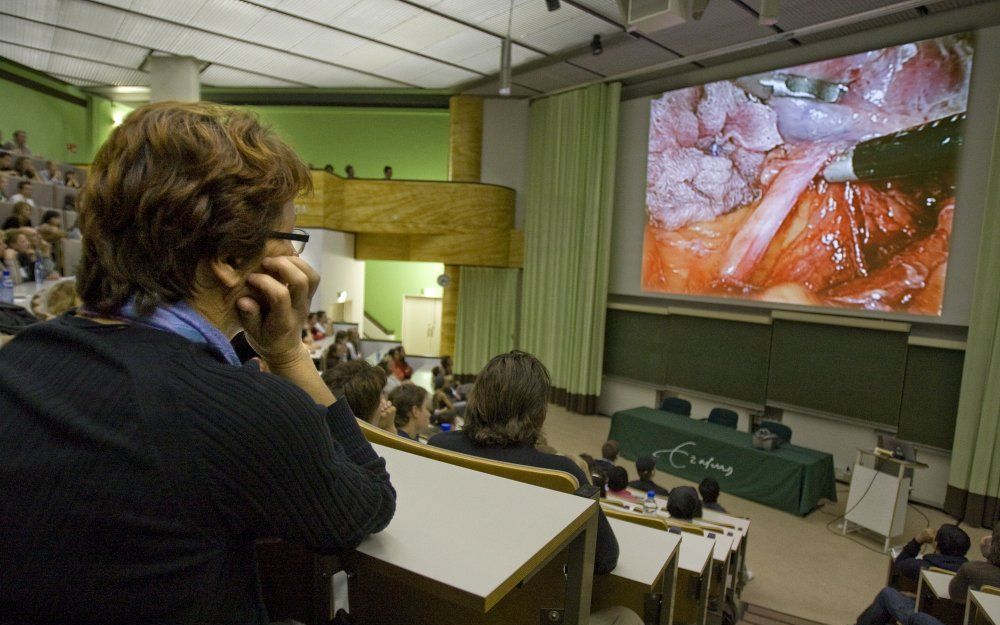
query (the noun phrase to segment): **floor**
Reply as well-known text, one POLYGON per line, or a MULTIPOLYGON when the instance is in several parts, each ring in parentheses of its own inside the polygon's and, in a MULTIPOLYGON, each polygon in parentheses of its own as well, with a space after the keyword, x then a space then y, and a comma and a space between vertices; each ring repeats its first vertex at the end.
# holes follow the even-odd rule
MULTIPOLYGON (((889 557, 881 553, 881 541, 875 537, 857 533, 846 537, 834 532, 847 499, 847 484, 837 484, 839 503, 827 504, 802 518, 723 493, 719 501, 731 514, 750 518, 752 522, 747 560, 754 577, 746 588, 743 598, 748 603, 770 610, 830 625, 851 624, 885 583, 889 557)), ((564 454, 589 453, 597 457, 610 429, 610 418, 601 416, 584 416, 569 412, 558 406, 550 405, 545 430, 548 443, 564 454)), ((941 511, 921 506, 909 506, 903 543, 928 525, 935 527, 953 521, 941 511)), ((963 526, 973 540, 969 558, 982 559, 975 547, 987 530, 963 526)), ((669 488, 690 482, 659 472, 653 480, 669 488)), ((624 460, 623 464, 634 479, 635 469, 633 462, 624 460)))

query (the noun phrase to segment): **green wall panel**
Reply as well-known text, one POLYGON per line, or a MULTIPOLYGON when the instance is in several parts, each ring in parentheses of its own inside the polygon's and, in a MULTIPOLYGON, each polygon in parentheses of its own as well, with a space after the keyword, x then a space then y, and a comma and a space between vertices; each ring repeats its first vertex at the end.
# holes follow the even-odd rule
POLYGON ((365 311, 401 338, 403 295, 421 295, 424 288, 440 289, 436 282, 437 277, 444 272, 444 265, 440 263, 433 263, 367 260, 365 264, 365 311))

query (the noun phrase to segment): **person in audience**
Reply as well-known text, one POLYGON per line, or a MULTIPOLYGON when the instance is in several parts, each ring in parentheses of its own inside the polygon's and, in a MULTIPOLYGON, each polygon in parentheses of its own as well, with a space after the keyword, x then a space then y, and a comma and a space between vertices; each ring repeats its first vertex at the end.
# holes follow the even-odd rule
POLYGON ((46 168, 40 173, 40 177, 43 182, 51 184, 60 185, 64 183, 62 172, 57 162, 50 160, 46 160, 46 168))
POLYGON ((720 488, 716 479, 711 477, 705 477, 700 483, 698 487, 698 491, 701 497, 703 508, 726 514, 726 510, 718 503, 718 499, 720 492, 720 488))
POLYGON ((36 253, 34 248, 31 244, 28 234, 23 230, 13 229, 6 232, 5 239, 7 250, 5 254, 5 266, 10 270, 15 282, 34 281, 36 253))
MULTIPOLYGON (((949 584, 949 596, 952 601, 964 606, 969 589, 977 589, 984 585, 1000 586, 1000 521, 994 527, 991 535, 984 536, 980 543, 980 550, 986 561, 969 561, 961 565, 949 584)), ((917 623, 925 625, 933 622, 915 616, 915 599, 891 587, 885 587, 877 594, 874 601, 856 620, 856 625, 887 625, 898 621, 904 624, 917 623)))
POLYGON ((0 567, 3 620, 27 623, 268 623, 257 579, 255 541, 277 537, 323 553, 345 554, 390 523, 397 499, 384 463, 364 437, 347 402, 334 400, 298 337, 320 277, 281 235, 292 232, 295 220, 294 198, 309 187, 310 174, 294 151, 244 109, 205 103, 158 102, 138 109, 114 129, 94 158, 81 221, 84 233, 76 288, 84 304, 79 311, 25 329, 0 351, 0 548, 6 566, 0 567), (271 373, 241 365, 229 341, 242 329, 271 373))
POLYGON ((347 362, 349 359, 348 350, 346 344, 347 331, 340 330, 334 336, 334 343, 331 347, 331 354, 338 362, 347 362))
POLYGON ((306 325, 310 333, 313 340, 317 341, 322 339, 326 336, 322 328, 318 325, 316 312, 309 312, 306 325))
POLYGON ((37 229, 39 234, 43 240, 49 243, 52 247, 56 260, 61 262, 61 240, 68 237, 68 233, 62 229, 62 215, 61 211, 49 210, 43 213, 41 222, 37 229))
POLYGON ((614 466, 608 473, 607 483, 608 495, 619 499, 633 503, 642 503, 643 498, 637 497, 627 490, 628 485, 628 475, 626 469, 620 466, 614 466))
POLYGON ((391 166, 387 165, 383 168, 384 179, 386 180, 390 180, 392 179, 393 171, 391 166))
POLYGON ((12 208, 12 214, 3 222, 2 229, 5 230, 27 228, 31 228, 33 225, 30 218, 32 204, 22 201, 18 201, 12 208))
POLYGON ((363 354, 361 344, 361 340, 357 329, 354 325, 348 328, 348 335, 346 343, 348 351, 348 358, 351 360, 363 359, 363 354))
POLYGON ((451 356, 447 355, 441 357, 440 362, 441 371, 442 375, 454 375, 453 368, 453 361, 451 356))
MULTIPOLYGON (((588 478, 571 459, 564 456, 543 453, 534 447, 541 435, 546 415, 550 378, 547 370, 538 359, 527 353, 516 350, 493 357, 479 374, 469 397, 463 430, 439 433, 430 439, 429 445, 490 459, 568 472, 582 485, 588 483, 588 478)), ((612 571, 617 563, 619 550, 617 541, 603 512, 599 512, 595 566, 595 573, 602 574, 612 571)))
POLYGON ((401 344, 392 351, 392 352, 397 374, 403 382, 412 379, 413 369, 406 361, 406 355, 405 350, 401 344))
POLYGON ((345 168, 345 174, 347 179, 355 179, 355 170, 352 164, 348 164, 345 168))
POLYGON ((467 406, 467 401, 460 399, 455 389, 455 384, 453 376, 447 375, 442 377, 440 391, 443 400, 442 403, 445 404, 459 416, 463 417, 467 406))
POLYGON ((671 490, 667 505, 667 511, 670 516, 675 519, 685 521, 689 521, 702 516, 702 506, 697 492, 693 487, 687 486, 679 486, 671 490))
POLYGON ((933 566, 956 572, 967 560, 966 555, 971 545, 971 540, 967 533, 955 524, 944 524, 935 532, 927 527, 906 544, 895 560, 894 567, 897 574, 914 581, 918 580, 921 569, 933 566), (935 548, 934 552, 919 557, 922 545, 932 543, 935 548))
MULTIPOLYGON (((80 182, 78 181, 77 174, 76 170, 72 169, 66 171, 64 175, 65 178, 64 183, 65 186, 71 188, 80 188, 80 182)), ((73 196, 67 195, 67 200, 73 196)))
POLYGON ((16 156, 27 157, 32 157, 32 152, 27 143, 27 136, 25 130, 16 130, 13 134, 13 140, 8 142, 3 145, 4 149, 16 156))
POLYGON ((402 384, 390 393, 388 399, 395 408, 395 418, 396 434, 414 440, 430 425, 430 411, 427 406, 429 397, 428 393, 425 389, 414 384, 402 384))
POLYGON ((17 176, 26 180, 35 180, 39 178, 29 157, 17 157, 14 163, 14 169, 17 176))
POLYGON ((383 390, 383 394, 387 396, 389 395, 402 384, 402 379, 397 373, 397 369, 394 360, 388 355, 378 364, 386 373, 387 378, 385 387, 383 390))
POLYGON ((331 174, 335 174, 335 172, 334 167, 330 164, 326 164, 323 169, 324 172, 331 174))
POLYGON ((337 399, 345 398, 356 416, 384 430, 395 432, 395 406, 381 395, 386 382, 385 371, 362 360, 355 360, 340 363, 323 373, 323 380, 337 399))
POLYGON ((655 474, 656 458, 652 456, 642 456, 636 460, 636 468, 639 479, 629 482, 630 487, 640 490, 645 494, 652 490, 656 495, 666 497, 670 494, 669 490, 656 484, 652 479, 655 474))
POLYGON ((32 198, 33 192, 33 187, 31 181, 27 180, 21 180, 17 186, 17 193, 11 197, 9 201, 17 203, 26 203, 31 208, 35 208, 35 203, 32 198))
POLYGON ((616 466, 615 463, 620 452, 620 447, 617 441, 609 439, 602 446, 602 458, 596 459, 596 461, 603 470, 610 475, 611 470, 616 466))
POLYGON ((332 323, 328 318, 326 311, 318 310, 316 313, 316 319, 318 326, 322 329, 324 333, 328 335, 333 334, 333 328, 332 323))
POLYGON ((11 177, 18 177, 18 173, 13 166, 13 156, 7 152, 2 152, 0 155, 0 179, 5 179, 11 177))
POLYGON ((587 467, 588 474, 592 473, 596 465, 595 461, 592 455, 585 453, 581 453, 577 455, 583 460, 587 467))

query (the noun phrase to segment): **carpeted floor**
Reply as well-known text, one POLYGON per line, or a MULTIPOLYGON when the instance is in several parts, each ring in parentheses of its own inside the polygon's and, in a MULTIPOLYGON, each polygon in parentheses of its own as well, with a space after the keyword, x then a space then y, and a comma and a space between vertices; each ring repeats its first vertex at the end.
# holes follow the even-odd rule
MULTIPOLYGON (((839 515, 843 514, 847 495, 847 485, 838 484, 839 502, 825 505, 804 517, 799 517, 723 493, 719 501, 730 513, 750 518, 752 522, 747 561, 755 577, 746 587, 743 598, 746 602, 761 607, 747 623, 801 623, 810 621, 830 625, 851 624, 885 583, 889 557, 881 553, 879 539, 861 534, 853 534, 845 537, 835 532, 839 515), (798 617, 807 621, 758 620, 770 617, 768 611, 798 617)), ((598 458, 610 427, 610 419, 602 416, 582 416, 551 405, 545 427, 548 443, 564 454, 587 452, 598 458)), ((899 541, 904 542, 928 525, 934 527, 954 521, 939 511, 925 507, 911 506, 908 510, 905 535, 899 541)), ((658 473, 655 480, 667 487, 688 483, 669 474, 658 473)), ((987 530, 964 527, 975 546, 987 530)), ((622 461, 633 477, 636 469, 632 462, 622 461)), ((982 559, 977 549, 973 549, 969 558, 982 559)))

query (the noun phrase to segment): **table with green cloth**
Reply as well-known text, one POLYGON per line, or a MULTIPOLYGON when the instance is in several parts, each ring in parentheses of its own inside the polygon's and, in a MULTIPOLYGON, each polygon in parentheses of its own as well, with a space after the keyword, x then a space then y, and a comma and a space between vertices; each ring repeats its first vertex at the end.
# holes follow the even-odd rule
POLYGON ((798 515, 805 515, 818 505, 821 498, 836 502, 833 458, 831 454, 786 444, 771 452, 753 448, 751 434, 723 426, 651 408, 640 407, 617 412, 613 415, 609 438, 619 442, 622 456, 632 460, 649 454, 657 458, 656 468, 697 483, 706 477, 714 477, 718 482, 722 493, 738 496, 798 515))

